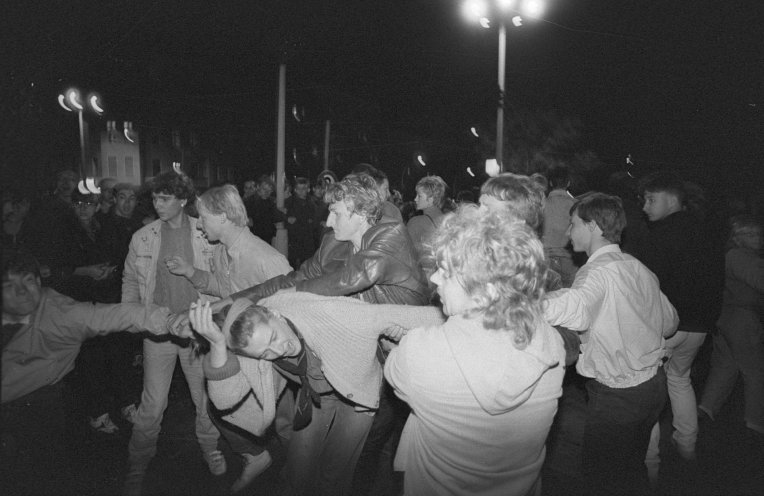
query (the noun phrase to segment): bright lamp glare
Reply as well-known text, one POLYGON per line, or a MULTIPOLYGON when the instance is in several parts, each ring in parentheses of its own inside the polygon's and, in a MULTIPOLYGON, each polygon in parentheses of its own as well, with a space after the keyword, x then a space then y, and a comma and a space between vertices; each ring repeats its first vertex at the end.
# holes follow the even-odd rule
POLYGON ((463 6, 463 15, 470 20, 479 20, 485 17, 488 9, 487 4, 485 0, 466 0, 463 6))
POLYGON ((67 111, 72 112, 72 109, 67 106, 66 103, 66 98, 63 94, 59 94, 58 97, 58 101, 59 105, 67 111))
POLYGON ((95 112, 99 114, 103 114, 104 113, 104 109, 99 104, 97 95, 91 95, 89 99, 89 103, 91 107, 95 112))
POLYGON ((504 11, 508 10, 514 7, 516 3, 516 0, 498 0, 497 3, 500 9, 504 11))
POLYGON ((470 130, 471 134, 476 137, 479 137, 479 135, 476 128, 475 127, 471 127, 470 130))
POLYGON ((529 17, 533 18, 537 18, 541 16, 544 10, 544 0, 524 0, 522 7, 523 7, 523 13, 529 17))
POLYGON ((495 158, 491 159, 487 159, 485 163, 485 171, 488 176, 493 177, 497 177, 500 172, 500 167, 496 159, 495 158))
POLYGON ((425 162, 423 157, 421 156, 423 155, 418 155, 417 158, 418 162, 423 166, 426 166, 426 162, 425 162))
POLYGON ((490 28, 490 21, 489 19, 485 17, 481 17, 479 21, 479 23, 483 28, 488 29, 490 28))
POLYGON ((130 137, 129 132, 129 131, 126 127, 123 132, 125 137, 130 143, 134 143, 134 140, 130 137))
POLYGON ((515 27, 519 27, 523 25, 522 24, 523 21, 521 16, 515 16, 512 18, 512 22, 515 27))
POLYGON ((71 106, 75 109, 79 111, 83 111, 83 107, 79 100, 79 93, 75 90, 70 90, 68 93, 68 101, 71 106))
POLYGON ((471 177, 475 177, 475 175, 474 173, 471 169, 471 167, 467 167, 467 172, 471 177))

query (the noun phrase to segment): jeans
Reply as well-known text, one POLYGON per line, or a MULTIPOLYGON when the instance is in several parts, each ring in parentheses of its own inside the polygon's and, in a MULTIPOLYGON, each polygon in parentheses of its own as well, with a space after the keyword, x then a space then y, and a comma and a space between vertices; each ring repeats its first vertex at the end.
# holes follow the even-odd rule
MULTIPOLYGON (((690 377, 692 365, 696 356, 706 337, 706 333, 688 332, 679 330, 672 337, 666 340, 666 351, 668 359, 664 366, 667 378, 667 388, 673 416, 672 424, 675 429, 672 436, 681 454, 689 456, 694 454, 698 431, 697 409, 696 398, 690 377)), ((659 454, 660 426, 657 422, 653 427, 645 461, 651 469, 655 470, 660 462, 659 454)))
POLYGON ((291 496, 316 495, 335 495, 340 496, 350 494, 351 484, 356 464, 373 421, 373 415, 356 411, 353 404, 335 394, 326 394, 321 396, 321 406, 313 408, 311 424, 301 430, 292 432, 288 447, 287 459, 284 469, 284 476, 288 485, 286 494, 291 496))
POLYGON ((648 491, 647 478, 643 462, 650 436, 650 432, 665 405, 666 389, 666 374, 659 368, 657 374, 649 380, 634 387, 620 389, 608 387, 592 379, 587 382, 588 399, 582 451, 582 469, 586 482, 590 485, 592 494, 613 495, 643 494, 648 491))
POLYGON ((134 419, 134 424, 128 447, 130 468, 145 468, 155 455, 163 415, 168 403, 168 396, 176 361, 178 357, 196 410, 196 436, 203 453, 208 453, 217 449, 219 434, 209 417, 207 409, 208 398, 206 392, 201 357, 196 357, 191 347, 182 347, 170 341, 157 342, 150 339, 144 339, 144 386, 140 404, 134 419))
POLYGON ((746 424, 749 428, 764 434, 764 335, 760 324, 752 319, 749 325, 742 325, 733 329, 721 329, 713 338, 713 347, 710 371, 702 397, 701 406, 712 418, 717 415, 733 389, 740 373, 743 377, 745 408, 744 412, 746 424))

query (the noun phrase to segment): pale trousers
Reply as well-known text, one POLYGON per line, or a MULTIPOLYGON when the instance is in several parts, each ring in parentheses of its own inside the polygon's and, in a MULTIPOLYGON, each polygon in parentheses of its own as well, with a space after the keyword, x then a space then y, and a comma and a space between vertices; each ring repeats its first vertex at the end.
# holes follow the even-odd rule
POLYGON ((141 401, 134 419, 131 438, 128 447, 130 468, 146 467, 155 454, 163 416, 168 404, 168 397, 176 361, 179 359, 196 411, 195 427, 197 439, 203 453, 208 453, 217 449, 217 444, 220 434, 210 420, 207 409, 207 397, 201 357, 196 357, 191 347, 181 347, 169 341, 160 342, 144 339, 143 353, 144 383, 141 401))
MULTIPOLYGON (((679 451, 684 455, 694 454, 698 431, 697 407, 695 394, 690 377, 692 364, 698 352, 706 337, 705 333, 677 331, 672 337, 666 340, 666 355, 668 359, 664 366, 667 378, 667 388, 673 416, 672 424, 674 428, 672 435, 679 451)), ((656 470, 660 460, 659 454, 660 426, 658 421, 653 427, 645 460, 649 472, 656 470)))

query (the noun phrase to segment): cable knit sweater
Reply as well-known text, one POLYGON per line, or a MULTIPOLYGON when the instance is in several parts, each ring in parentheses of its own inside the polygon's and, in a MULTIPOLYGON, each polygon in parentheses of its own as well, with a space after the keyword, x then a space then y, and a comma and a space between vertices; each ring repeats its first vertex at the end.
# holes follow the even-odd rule
MULTIPOLYGON (((382 369, 376 357, 377 342, 379 335, 389 328, 398 326, 405 329, 442 324, 446 319, 438 308, 397 305, 373 305, 352 298, 323 296, 300 292, 282 292, 260 301, 259 304, 277 312, 292 321, 309 347, 321 360, 325 377, 338 394, 361 407, 375 409, 379 406, 379 392, 382 379, 382 369)), ((227 362, 220 368, 211 367, 208 356, 204 361, 205 374, 208 379, 209 396, 215 405, 222 410, 234 409, 224 419, 259 436, 273 421, 276 399, 285 385, 285 379, 279 374, 273 374, 272 362, 229 354, 227 362)))

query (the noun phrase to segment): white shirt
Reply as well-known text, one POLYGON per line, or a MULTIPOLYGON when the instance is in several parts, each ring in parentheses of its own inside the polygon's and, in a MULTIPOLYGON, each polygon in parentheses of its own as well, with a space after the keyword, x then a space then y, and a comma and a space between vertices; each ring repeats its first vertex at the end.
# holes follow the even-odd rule
POLYGON ((550 324, 564 326, 577 331, 585 331, 582 337, 582 353, 577 364, 577 370, 581 375, 594 378, 599 382, 613 388, 633 387, 652 378, 660 365, 664 352, 664 335, 676 329, 679 321, 677 312, 659 288, 658 279, 646 266, 630 255, 622 253, 618 244, 610 244, 595 251, 577 274, 571 288, 558 290, 547 295, 543 314, 550 324))

